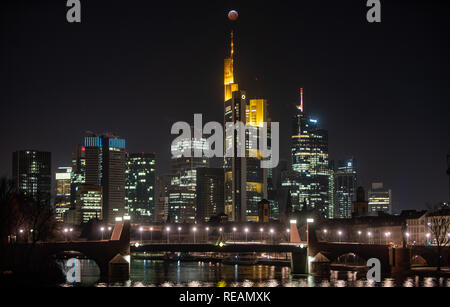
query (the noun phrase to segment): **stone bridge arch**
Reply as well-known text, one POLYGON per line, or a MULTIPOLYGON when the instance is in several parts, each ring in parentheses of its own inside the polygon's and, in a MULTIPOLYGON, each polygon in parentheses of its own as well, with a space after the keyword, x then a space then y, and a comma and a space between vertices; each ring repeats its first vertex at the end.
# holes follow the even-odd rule
POLYGON ((67 251, 76 251, 95 261, 99 267, 101 278, 109 278, 109 263, 117 254, 126 255, 130 255, 130 227, 129 223, 116 223, 113 232, 113 236, 111 240, 97 241, 80 241, 58 242, 40 242, 33 244, 17 244, 11 247, 6 252, 9 265, 13 270, 20 270, 25 267, 27 271, 38 273, 45 269, 47 264, 54 260, 53 255, 67 251))
MULTIPOLYGON (((427 263, 423 265, 433 266, 437 266, 438 262, 438 252, 436 246, 410 246, 411 254, 411 264, 417 259, 416 256, 423 259, 427 263)), ((450 266, 450 246, 442 247, 441 254, 441 266, 450 266)))
POLYGON ((340 243, 317 242, 310 245, 309 250, 309 256, 313 257, 319 253, 320 253, 327 257, 331 262, 335 262, 340 256, 347 254, 352 253, 358 256, 363 259, 368 260, 372 258, 376 258, 380 260, 381 265, 384 272, 390 272, 390 256, 389 247, 385 245, 364 244, 340 243))

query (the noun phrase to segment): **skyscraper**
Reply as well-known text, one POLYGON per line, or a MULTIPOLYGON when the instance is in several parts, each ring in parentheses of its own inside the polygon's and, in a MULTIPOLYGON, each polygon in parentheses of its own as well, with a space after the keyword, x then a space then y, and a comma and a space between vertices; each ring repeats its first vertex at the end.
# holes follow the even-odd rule
POLYGON ((337 169, 334 174, 335 201, 334 214, 334 218, 351 218, 353 210, 352 205, 353 202, 356 201, 356 189, 357 179, 356 162, 352 157, 351 159, 338 161, 337 169))
POLYGON ((172 145, 172 154, 178 150, 179 154, 172 156, 172 162, 171 181, 168 190, 168 198, 169 203, 168 218, 169 222, 175 222, 194 223, 196 215, 196 198, 197 176, 197 169, 205 167, 209 167, 209 159, 205 157, 194 157, 194 150, 207 150, 207 140, 203 138, 197 139, 193 137, 189 139, 182 139, 172 145), (185 155, 190 151, 190 157, 185 155))
POLYGON ((103 190, 101 186, 91 185, 80 185, 75 188, 76 195, 75 198, 75 215, 73 223, 75 224, 86 223, 95 218, 99 219, 103 219, 103 190))
POLYGON ((72 162, 71 185, 71 205, 75 204, 76 192, 75 190, 78 185, 86 184, 86 148, 82 145, 77 145, 75 152, 72 153, 72 162))
POLYGON ((58 167, 55 175, 56 183, 56 190, 55 207, 56 221, 60 222, 64 222, 64 215, 71 207, 71 179, 72 167, 58 167))
POLYGON ((51 152, 44 152, 33 150, 23 150, 21 151, 17 151, 13 153, 12 174, 14 182, 19 191, 21 191, 25 195, 45 202, 50 205, 51 189, 51 152))
POLYGON ((370 188, 368 192, 369 212, 372 213, 381 211, 392 215, 392 191, 389 189, 383 187, 383 183, 372 183, 371 190, 370 188))
MULTIPOLYGON (((259 150, 250 148, 249 141, 252 138, 251 131, 246 131, 244 140, 236 131, 233 135, 225 136, 225 152, 231 152, 233 149, 233 157, 225 157, 224 161, 225 177, 225 212, 231 221, 258 221, 258 202, 267 198, 267 169, 260 168, 261 156, 259 150), (238 157, 238 148, 245 145, 245 157, 238 157), (257 151, 252 153, 253 150, 257 151)), ((224 122, 236 124, 240 122, 248 126, 257 127, 262 127, 263 123, 267 121, 266 99, 247 99, 246 92, 239 89, 234 77, 234 32, 231 32, 231 41, 230 56, 224 60, 224 85, 225 89, 224 122)), ((260 134, 255 136, 259 140, 260 134)))
POLYGON ((300 103, 297 107, 297 113, 293 119, 292 142, 292 169, 299 174, 299 191, 298 204, 291 205, 300 207, 306 204, 308 209, 315 209, 319 211, 323 217, 328 218, 333 210, 333 204, 329 202, 333 192, 331 188, 332 172, 329 167, 328 152, 328 131, 319 128, 318 120, 310 117, 304 112, 303 95, 303 89, 301 89, 300 103))
POLYGON ((155 212, 155 165, 156 161, 154 153, 133 153, 127 154, 126 169, 126 210, 130 215, 134 221, 147 219, 148 220, 152 219, 155 212))
POLYGON ((216 216, 224 213, 224 172, 223 168, 199 168, 197 171, 197 175, 196 202, 197 206, 196 213, 196 220, 199 222, 207 222, 212 216, 216 216))
POLYGON ((156 199, 155 210, 154 221, 163 223, 167 221, 169 208, 169 189, 170 185, 171 177, 170 175, 164 175, 162 176, 157 176, 156 181, 156 199))
POLYGON ((104 134, 102 135, 92 134, 84 138, 84 145, 77 146, 77 150, 73 155, 73 160, 72 199, 76 198, 76 187, 86 185, 93 187, 93 192, 98 192, 97 187, 102 187, 102 216, 104 220, 110 223, 114 222, 116 217, 123 217, 125 214, 125 169, 126 165, 125 150, 125 140, 111 134, 104 134))

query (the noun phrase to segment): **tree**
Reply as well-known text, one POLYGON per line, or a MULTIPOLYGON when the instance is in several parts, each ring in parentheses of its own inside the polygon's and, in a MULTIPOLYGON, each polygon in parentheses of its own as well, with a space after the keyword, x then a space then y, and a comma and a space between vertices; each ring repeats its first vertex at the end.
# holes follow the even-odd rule
POLYGON ((450 226, 450 213, 445 210, 441 210, 430 213, 427 225, 433 237, 437 247, 438 260, 438 264, 437 271, 441 271, 441 264, 442 248, 448 245, 450 237, 449 238, 450 226))
MULTIPOLYGON (((0 266, 10 267, 15 265, 14 251, 16 246, 14 242, 32 242, 26 246, 26 250, 24 256, 26 265, 31 263, 30 258, 36 243, 39 241, 43 241, 47 240, 53 236, 56 225, 54 210, 50 204, 49 196, 33 198, 27 196, 20 192, 14 182, 10 181, 5 178, 0 178, 0 248, 2 251, 0 254, 0 266), (8 240, 8 238, 14 238, 15 236, 16 240, 8 240)), ((28 269, 22 265, 21 269, 28 269)))
POLYGON ((26 239, 29 235, 32 243, 51 238, 56 226, 54 209, 50 204, 50 199, 46 196, 39 196, 35 198, 28 197, 19 191, 16 187, 13 182, 4 178, 0 178, 0 241, 2 245, 8 242, 8 236, 12 236, 21 237, 21 229, 23 232, 23 239, 26 239))
POLYGON ((21 197, 12 181, 8 180, 5 178, 1 178, 0 181, 0 244, 7 244, 9 235, 17 234, 19 229, 24 223, 24 216, 21 212, 21 208, 20 204, 22 201, 21 197))

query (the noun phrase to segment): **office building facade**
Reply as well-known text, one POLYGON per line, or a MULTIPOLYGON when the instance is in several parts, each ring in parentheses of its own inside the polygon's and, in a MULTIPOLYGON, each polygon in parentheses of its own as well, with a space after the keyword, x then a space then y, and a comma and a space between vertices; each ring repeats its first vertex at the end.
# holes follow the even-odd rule
POLYGON ((102 219, 109 223, 114 223, 116 218, 122 218, 126 215, 125 206, 125 190, 126 176, 125 172, 126 166, 125 140, 111 134, 104 134, 102 135, 92 134, 85 137, 83 145, 79 145, 73 155, 72 200, 77 197, 77 188, 86 185, 93 187, 102 187, 102 219))
POLYGON ((168 188, 168 221, 178 223, 194 223, 196 216, 196 206, 197 170, 200 168, 209 167, 209 159, 205 157, 194 157, 194 152, 198 150, 202 151, 207 149, 207 144, 206 139, 193 137, 186 139, 181 139, 172 145, 172 153, 179 152, 172 156, 171 165, 171 177, 170 184, 168 188))
POLYGON ((370 213, 379 212, 381 211, 392 215, 392 190, 385 188, 381 182, 377 183, 372 183, 371 189, 369 189, 368 193, 369 211, 370 213))
MULTIPOLYGON (((267 176, 267 169, 260 168, 261 160, 261 155, 258 149, 254 149, 250 148, 250 141, 253 137, 252 133, 258 133, 255 137, 260 145, 260 136, 258 132, 246 130, 245 137, 236 132, 232 135, 225 135, 224 140, 225 148, 225 152, 233 153, 233 157, 225 157, 224 162, 225 176, 225 212, 228 216, 229 220, 236 221, 258 221, 259 217, 258 212, 258 203, 263 199, 267 199, 267 189, 268 185, 267 176), (245 156, 239 156, 237 150, 245 145, 245 156)), ((267 101, 263 99, 248 99, 245 91, 239 89, 239 85, 235 82, 234 69, 234 35, 232 31, 231 36, 231 46, 230 56, 225 59, 224 64, 224 90, 225 94, 224 111, 224 123, 231 123, 235 124, 240 122, 247 126, 258 128, 263 126, 264 122, 267 122, 267 101)))
POLYGON ((328 132, 319 127, 318 120, 310 117, 304 112, 303 95, 303 90, 301 88, 300 103, 297 107, 297 111, 293 119, 292 134, 292 169, 298 173, 298 185, 299 189, 298 194, 298 203, 293 203, 293 207, 302 207, 305 203, 308 209, 316 209, 323 217, 328 218, 333 217, 333 203, 330 201, 333 199, 332 178, 333 171, 330 168, 328 154, 328 132))
POLYGON ((212 216, 217 216, 220 214, 224 214, 224 168, 198 168, 196 174, 197 178, 196 197, 196 218, 197 222, 208 222, 212 216))
POLYGON ((71 187, 72 167, 58 167, 58 168, 55 174, 56 185, 55 196, 55 217, 57 222, 64 222, 64 216, 67 211, 71 209, 71 187))
POLYGON ((50 205, 52 176, 51 171, 51 153, 33 150, 21 150, 13 153, 12 173, 13 181, 19 191, 23 193, 25 196, 33 198, 36 200, 44 201, 50 205))
POLYGON ((132 153, 127 154, 126 165, 126 211, 131 217, 133 221, 137 221, 152 220, 155 212, 155 179, 156 158, 154 153, 132 153))
POLYGON ((353 210, 353 203, 356 199, 357 178, 356 163, 355 159, 351 158, 352 159, 342 160, 338 161, 337 169, 334 174, 334 187, 335 191, 334 195, 335 199, 334 212, 334 218, 351 218, 353 210))
POLYGON ((103 219, 103 189, 101 186, 93 185, 80 185, 75 188, 76 193, 75 202, 75 223, 78 224, 88 223, 92 219, 103 219))

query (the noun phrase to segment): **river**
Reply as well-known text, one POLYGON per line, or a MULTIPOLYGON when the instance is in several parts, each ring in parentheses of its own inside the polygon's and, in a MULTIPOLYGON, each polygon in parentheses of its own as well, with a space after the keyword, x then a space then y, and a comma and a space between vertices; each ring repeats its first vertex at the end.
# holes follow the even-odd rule
MULTIPOLYGON (((145 260, 131 259, 130 270, 130 280, 125 282, 110 284, 99 281, 99 268, 93 260, 80 260, 81 274, 81 282, 76 286, 90 286, 103 287, 108 286, 131 287, 153 287, 157 286, 170 287, 219 287, 223 286, 234 287, 356 287, 450 287, 450 278, 423 277, 413 276, 398 278, 385 277, 380 283, 365 281, 365 274, 354 271, 331 271, 329 276, 291 276, 289 267, 285 266, 257 265, 226 265, 218 263, 196 262, 182 262, 155 260, 145 260)), ((74 286, 67 283, 60 286, 74 286)))

